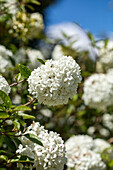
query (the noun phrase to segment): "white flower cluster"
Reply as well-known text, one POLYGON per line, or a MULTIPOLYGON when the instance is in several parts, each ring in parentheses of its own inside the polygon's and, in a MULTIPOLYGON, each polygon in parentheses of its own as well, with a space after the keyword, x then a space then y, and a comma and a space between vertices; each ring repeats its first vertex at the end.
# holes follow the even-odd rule
POLYGON ((17 13, 18 7, 18 2, 15 0, 6 0, 5 7, 6 9, 7 7, 7 11, 11 14, 15 15, 17 13))
POLYGON ((14 59, 16 64, 18 64, 28 62, 28 67, 31 69, 38 68, 36 67, 40 66, 40 64, 37 60, 37 58, 43 59, 44 61, 44 58, 42 54, 39 50, 35 49, 33 49, 29 48, 25 50, 24 48, 20 48, 14 55, 14 59))
MULTIPOLYGON (((8 94, 10 93, 11 89, 8 83, 4 77, 0 75, 0 90, 1 90, 8 94)), ((0 102, 1 104, 1 100, 0 98, 0 102)))
POLYGON ((111 149, 109 151, 108 147, 109 149, 111 145, 106 141, 102 139, 97 138, 97 139, 94 140, 94 147, 95 145, 94 150, 96 152, 102 153, 105 149, 108 149, 108 151, 112 152, 111 149))
POLYGON ((113 114, 111 114, 105 113, 102 118, 102 122, 104 126, 105 127, 111 131, 113 131, 113 114))
POLYGON ((32 134, 38 136, 38 137, 41 141, 43 144, 43 146, 41 146, 37 144, 32 142, 24 136, 20 137, 22 144, 20 144, 18 150, 15 152, 21 154, 21 155, 25 155, 33 159, 33 165, 31 165, 39 170, 63 170, 65 162, 66 162, 65 154, 64 143, 61 137, 57 133, 52 131, 48 132, 49 131, 45 130, 43 126, 39 126, 41 125, 37 122, 33 122, 28 128, 25 134, 32 134))
MULTIPOLYGON (((106 149, 110 147, 110 144, 107 142, 101 139, 96 139, 94 140, 90 137, 86 135, 79 135, 77 136, 73 136, 66 141, 65 144, 66 149, 67 163, 68 170, 72 170, 70 169, 77 170, 104 170, 106 169, 106 165, 105 164, 102 160, 100 154, 106 149), (101 153, 98 153, 99 152, 101 153)), ((112 149, 111 151, 108 153, 112 153, 112 149)))
POLYGON ((101 74, 95 74, 91 76, 85 81, 84 86, 84 90, 83 99, 86 105, 87 105, 91 108, 97 108, 104 109, 108 106, 112 105, 113 103, 113 78, 112 74, 108 73, 109 74, 105 74, 99 73, 101 74))
POLYGON ((18 35, 23 39, 30 39, 37 38, 42 31, 44 27, 43 20, 43 18, 41 14, 37 12, 37 13, 28 14, 24 12, 22 13, 21 11, 17 11, 16 15, 13 16, 12 20, 7 23, 10 28, 9 31, 10 34, 14 34, 15 36, 19 36, 18 35))
POLYGON ((97 46, 99 47, 98 53, 99 59, 99 63, 103 65, 102 66, 105 68, 103 69, 108 69, 113 67, 113 41, 111 40, 109 40, 106 44, 105 41, 101 41, 97 42, 97 46))
POLYGON ((31 68, 30 69, 38 68, 36 67, 40 66, 40 62, 37 61, 37 58, 44 60, 44 58, 42 54, 39 50, 34 49, 30 49, 30 48, 26 50, 27 55, 29 59, 29 64, 27 65, 31 68))
POLYGON ((0 46, 0 73, 4 73, 9 67, 12 67, 12 65, 9 59, 9 55, 11 58, 12 56, 13 55, 11 51, 6 49, 5 46, 1 45, 0 46))
POLYGON ((61 104, 66 104, 70 98, 71 99, 74 96, 77 91, 78 83, 80 83, 81 79, 80 71, 80 67, 79 66, 71 56, 67 57, 68 56, 63 56, 62 58, 56 61, 50 60, 49 60, 44 64, 46 65, 42 65, 33 71, 28 79, 29 88, 28 90, 30 94, 31 94, 38 99, 39 103, 42 103, 46 105, 53 106, 61 104))
POLYGON ((26 62, 26 50, 25 49, 21 47, 22 48, 19 48, 16 52, 13 57, 14 57, 15 63, 16 64, 18 64, 26 62))
POLYGON ((41 14, 37 12, 38 13, 32 13, 30 16, 30 26, 29 24, 30 28, 29 30, 28 37, 30 39, 38 37, 36 36, 39 35, 39 34, 44 28, 43 18, 41 14))
POLYGON ((61 58, 64 54, 62 50, 62 49, 61 45, 56 45, 52 53, 52 58, 53 60, 57 60, 61 58))

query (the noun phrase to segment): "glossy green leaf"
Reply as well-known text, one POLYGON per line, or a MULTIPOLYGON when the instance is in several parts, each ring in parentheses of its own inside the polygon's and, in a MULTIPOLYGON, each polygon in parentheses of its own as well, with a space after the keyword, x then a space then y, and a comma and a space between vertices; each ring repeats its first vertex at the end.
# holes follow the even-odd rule
POLYGON ((0 90, 0 98, 9 109, 12 105, 11 99, 10 98, 4 91, 0 90))
POLYGON ((18 115, 22 117, 24 118, 22 119, 35 119, 35 117, 34 116, 23 113, 19 112, 18 115))
POLYGON ((40 140, 36 135, 30 134, 25 134, 25 138, 26 137, 33 142, 38 144, 42 146, 43 146, 42 142, 40 140))
POLYGON ((31 0, 31 1, 33 4, 40 5, 40 2, 36 0, 31 0))
POLYGON ((20 128, 20 124, 18 120, 19 119, 15 119, 13 122, 14 124, 18 131, 20 128))
POLYGON ((11 137, 17 146, 20 144, 21 144, 21 142, 17 137, 11 136, 11 137))
POLYGON ((11 150, 15 151, 16 149, 15 143, 13 141, 9 136, 4 136, 4 141, 11 150))
POLYGON ((0 155, 2 152, 2 154, 7 152, 4 150, 0 150, 0 155))
POLYGON ((0 111, 6 111, 5 107, 4 106, 0 106, 0 111))
POLYGON ((36 59, 42 64, 45 64, 45 61, 39 58, 36 59))
POLYGON ((29 107, 23 105, 15 107, 13 111, 30 111, 31 109, 29 107))
POLYGON ((0 111, 0 116, 1 120, 3 118, 8 118, 9 116, 9 114, 8 113, 4 111, 0 111))
POLYGON ((25 66, 20 64, 18 65, 19 69, 19 70, 23 77, 25 77, 27 80, 31 74, 31 70, 25 66))
POLYGON ((21 80, 21 73, 19 73, 15 76, 17 77, 15 78, 17 82, 21 80))
POLYGON ((3 160, 7 162, 8 161, 8 157, 5 155, 0 155, 0 160, 3 160))
POLYGON ((32 162, 33 160, 27 156, 19 155, 15 158, 10 160, 12 161, 10 162, 32 162))

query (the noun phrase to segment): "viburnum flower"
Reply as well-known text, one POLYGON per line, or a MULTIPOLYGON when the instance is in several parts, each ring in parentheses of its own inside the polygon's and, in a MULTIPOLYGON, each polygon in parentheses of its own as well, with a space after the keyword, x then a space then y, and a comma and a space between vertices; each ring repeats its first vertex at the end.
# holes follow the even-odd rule
POLYGON ((64 165, 66 162, 65 151, 64 146, 64 142, 61 137, 57 133, 52 131, 48 132, 49 131, 45 130, 43 126, 39 126, 41 125, 37 122, 33 122, 27 129, 28 130, 24 133, 27 134, 32 134, 38 136, 38 137, 41 141, 43 145, 44 146, 37 145, 39 144, 34 143, 28 139, 24 136, 20 137, 19 139, 21 140, 22 144, 19 145, 19 147, 16 152, 22 155, 25 155, 33 159, 32 163, 32 167, 36 168, 39 170, 63 170, 64 166, 64 165))
POLYGON ((1 90, 8 94, 10 93, 11 89, 8 83, 4 77, 0 75, 0 90, 1 90))
POLYGON ((86 105, 87 105, 91 108, 97 108, 104 109, 108 106, 112 105, 113 103, 113 78, 111 74, 105 74, 101 73, 99 74, 95 74, 91 76, 85 81, 84 86, 84 90, 83 99, 86 105))
POLYGON ((101 156, 98 152, 98 146, 100 146, 96 142, 92 137, 85 135, 80 135, 76 136, 73 136, 68 139, 65 143, 66 151, 67 161, 66 165, 67 163, 68 170, 72 170, 70 169, 77 170, 104 170, 106 169, 106 165, 104 163, 101 158, 101 156))
POLYGON ((55 60, 59 60, 61 56, 62 57, 64 54, 64 53, 62 49, 62 46, 60 45, 56 45, 52 53, 52 59, 55 60))
POLYGON ((103 68, 107 70, 108 69, 113 67, 113 41, 111 40, 106 41, 108 42, 104 41, 100 40, 102 41, 98 41, 97 43, 98 49, 99 62, 103 67, 103 68))
POLYGON ((30 16, 30 24, 29 22, 30 26, 29 24, 30 28, 28 34, 28 38, 30 39, 38 37, 36 36, 39 35, 40 31, 41 33, 44 28, 43 17, 40 13, 36 12, 37 13, 32 13, 30 16))
POLYGON ((113 129, 113 114, 111 114, 105 113, 102 117, 102 122, 104 126, 105 127, 111 131, 112 133, 113 129))
POLYGON ((16 15, 16 12, 17 14, 19 4, 18 3, 16 0, 7 0, 5 4, 4 3, 5 8, 7 8, 8 13, 14 15, 12 16, 16 15))
POLYGON ((90 150, 82 148, 83 149, 79 149, 72 155, 70 156, 72 157, 68 157, 67 166, 69 167, 66 169, 70 170, 72 169, 75 170, 105 170, 106 168, 106 166, 102 160, 100 154, 98 154, 90 150))
POLYGON ((26 53, 29 59, 29 64, 27 65, 31 68, 30 69, 38 68, 36 67, 40 66, 40 64, 37 60, 37 58, 39 58, 43 60, 44 60, 44 58, 42 54, 39 50, 35 49, 30 49, 29 47, 26 51, 26 53))
POLYGON ((13 55, 11 51, 7 49, 6 48, 6 47, 2 45, 0 45, 0 73, 4 73, 8 68, 12 67, 12 65, 9 59, 9 57, 12 57, 13 55))
POLYGON ((28 39, 30 39, 37 38, 43 30, 44 26, 43 22, 43 18, 41 14, 39 13, 38 12, 29 14, 25 12, 22 12, 18 10, 16 14, 16 15, 13 16, 12 21, 9 20, 8 23, 7 23, 10 28, 9 31, 10 34, 14 34, 16 37, 20 36, 23 40, 28 39))
POLYGON ((67 57, 68 56, 63 56, 62 58, 56 61, 50 60, 49 59, 46 63, 45 61, 45 65, 42 65, 33 71, 32 72, 28 79, 29 90, 28 88, 29 93, 33 95, 34 97, 38 99, 39 103, 42 103, 46 105, 53 106, 67 103, 69 99, 71 99, 77 92, 78 83, 82 82, 81 81, 81 77, 80 68, 78 64, 76 62, 71 56, 67 57))
POLYGON ((15 63, 18 64, 28 62, 28 67, 33 70, 33 69, 38 67, 39 65, 40 67, 40 64, 37 60, 37 58, 43 59, 44 61, 44 58, 42 54, 39 50, 35 49, 27 48, 29 49, 20 48, 14 55, 15 63))
MULTIPOLYGON (((98 138, 94 140, 94 143, 95 147, 94 148, 95 152, 97 152, 102 153, 105 149, 110 148, 111 145, 106 141, 102 139, 98 138)), ((108 151, 112 150, 113 149, 109 149, 108 151)))
MULTIPOLYGON (((1 90, 8 94, 10 93, 11 89, 8 83, 4 77, 0 75, 0 90, 1 90)), ((2 102, 0 98, 0 104, 2 102)))

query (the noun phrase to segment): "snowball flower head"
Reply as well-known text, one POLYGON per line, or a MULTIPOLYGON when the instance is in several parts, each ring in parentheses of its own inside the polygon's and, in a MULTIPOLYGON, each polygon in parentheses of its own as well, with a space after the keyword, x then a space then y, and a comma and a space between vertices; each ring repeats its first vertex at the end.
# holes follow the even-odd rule
POLYGON ((15 15, 16 15, 16 14, 18 10, 18 2, 15 0, 6 0, 5 6, 10 14, 15 15))
POLYGON ((17 50, 13 57, 14 57, 15 63, 18 64, 26 62, 26 50, 22 47, 20 48, 18 49, 20 50, 17 50))
POLYGON ((60 45, 56 45, 52 53, 52 58, 53 60, 57 60, 64 55, 62 48, 62 46, 60 45))
POLYGON ((105 170, 106 168, 106 166, 102 160, 100 155, 92 151, 85 148, 81 148, 83 149, 80 149, 77 151, 72 155, 70 156, 72 157, 69 157, 67 162, 68 170, 72 170, 70 169, 77 170, 105 170))
POLYGON ((43 18, 41 14, 37 12, 36 13, 32 13, 30 16, 30 27, 29 31, 28 36, 29 39, 36 38, 43 29, 44 27, 43 18))
POLYGON ((41 52, 40 51, 35 49, 30 49, 30 48, 26 50, 27 55, 29 59, 29 65, 30 69, 33 69, 38 67, 39 65, 40 67, 40 63, 37 61, 37 58, 39 58, 43 60, 44 60, 44 58, 41 52))
POLYGON ((84 86, 84 90, 83 99, 86 105, 87 105, 91 108, 96 108, 105 109, 106 107, 111 105, 112 103, 113 105, 113 78, 111 74, 104 74, 100 73, 102 74, 95 74, 91 76, 85 81, 84 86))
POLYGON ((65 144, 66 149, 67 163, 68 170, 74 169, 75 170, 105 170, 105 164, 103 163, 101 158, 99 154, 98 154, 93 151, 95 147, 94 142, 92 137, 85 135, 79 135, 77 136, 73 136, 66 141, 65 144))
POLYGON ((113 41, 111 40, 109 40, 106 44, 105 41, 101 41, 103 40, 97 42, 97 44, 98 48, 99 47, 98 51, 99 61, 106 70, 113 67, 113 41))
POLYGON ((21 48, 15 53, 14 57, 16 65, 17 64, 28 62, 28 67, 29 65, 30 69, 38 68, 36 67, 40 66, 40 64, 37 60, 37 58, 43 59, 44 61, 44 58, 42 54, 39 50, 35 49, 28 48, 28 49, 21 48))
POLYGON ((10 61, 9 60, 9 56, 12 57, 12 55, 13 55, 11 51, 6 49, 5 46, 1 45, 0 46, 0 73, 4 73, 7 69, 7 68, 12 67, 12 65, 10 61))
POLYGON ((105 127, 110 130, 113 131, 113 114, 111 114, 105 113, 102 118, 102 122, 104 126, 105 127))
MULTIPOLYGON (((1 90, 8 94, 10 93, 11 89, 8 83, 4 77, 0 75, 0 90, 1 90)), ((1 104, 1 99, 0 102, 1 104)))
MULTIPOLYGON (((110 148, 111 145, 106 141, 102 139, 97 138, 97 139, 94 140, 94 144, 95 146, 94 151, 97 152, 101 153, 106 149, 110 148)), ((110 151, 110 150, 109 149, 109 151, 110 151)))
POLYGON ((37 144, 32 142, 24 136, 20 137, 22 144, 20 144, 18 150, 15 152, 21 154, 21 155, 25 155, 33 159, 32 165, 34 168, 38 168, 38 170, 63 170, 65 162, 66 162, 64 146, 64 143, 61 137, 57 133, 52 131, 48 132, 49 131, 45 130, 43 126, 39 126, 41 125, 37 122, 38 123, 33 122, 28 128, 25 134, 30 134, 37 135, 39 139, 40 139, 43 144, 43 146, 41 146, 37 144))
POLYGON ((42 103, 46 105, 53 106, 61 104, 66 104, 70 98, 71 99, 74 96, 77 91, 78 83, 82 82, 81 81, 80 67, 79 66, 71 56, 67 57, 68 56, 63 56, 62 58, 56 61, 50 60, 49 60, 44 64, 46 65, 42 65, 33 71, 28 79, 29 88, 28 90, 30 94, 31 94, 38 99, 39 103, 42 103))
POLYGON ((68 139, 65 143, 66 150, 68 153, 69 154, 76 153, 74 152, 78 149, 76 148, 84 148, 84 147, 88 149, 92 149, 94 147, 93 142, 93 138, 87 135, 76 135, 78 136, 73 136, 68 139))

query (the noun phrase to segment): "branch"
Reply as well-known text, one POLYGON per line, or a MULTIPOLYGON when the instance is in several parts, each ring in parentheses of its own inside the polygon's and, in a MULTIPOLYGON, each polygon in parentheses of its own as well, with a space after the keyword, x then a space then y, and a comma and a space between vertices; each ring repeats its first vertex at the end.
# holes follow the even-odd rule
POLYGON ((30 101, 23 105, 26 106, 27 106, 33 103, 36 99, 34 99, 30 101))
POLYGON ((25 79, 22 80, 17 82, 16 82, 10 85, 10 87, 15 86, 27 80, 25 79))

